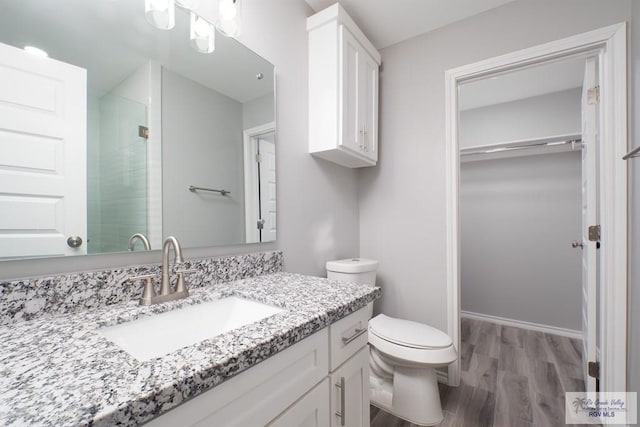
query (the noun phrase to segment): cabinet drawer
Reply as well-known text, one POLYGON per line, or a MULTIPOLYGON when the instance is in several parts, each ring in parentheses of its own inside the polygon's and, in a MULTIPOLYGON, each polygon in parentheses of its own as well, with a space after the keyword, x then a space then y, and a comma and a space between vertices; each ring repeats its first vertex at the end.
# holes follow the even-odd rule
POLYGON ((368 343, 368 321, 371 315, 372 309, 372 304, 370 304, 333 324, 329 328, 330 354, 330 370, 333 371, 361 348, 368 343))

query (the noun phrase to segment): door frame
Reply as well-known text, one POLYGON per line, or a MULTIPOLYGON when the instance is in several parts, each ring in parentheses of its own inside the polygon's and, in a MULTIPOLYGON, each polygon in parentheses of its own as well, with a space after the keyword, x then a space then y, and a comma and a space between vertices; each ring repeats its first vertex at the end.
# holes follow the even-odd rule
MULTIPOLYGON (((458 84, 490 75, 590 52, 598 55, 600 74, 600 128, 599 169, 599 207, 602 245, 600 249, 599 280, 601 284, 597 302, 600 306, 601 318, 597 326, 601 337, 600 390, 605 392, 626 391, 627 351, 627 164, 621 159, 627 150, 627 23, 621 23, 445 71, 446 136, 446 217, 447 329, 459 353, 460 347, 460 239, 459 187, 458 92, 458 84)), ((448 367, 447 383, 456 387, 460 381, 460 363, 459 359, 448 367)))
POLYGON ((243 130, 244 175, 244 189, 245 223, 245 242, 250 243, 261 243, 260 234, 257 229, 255 220, 251 218, 251 214, 259 208, 259 197, 257 185, 258 173, 256 160, 257 149, 253 142, 255 138, 268 133, 275 132, 276 128, 276 121, 243 130))

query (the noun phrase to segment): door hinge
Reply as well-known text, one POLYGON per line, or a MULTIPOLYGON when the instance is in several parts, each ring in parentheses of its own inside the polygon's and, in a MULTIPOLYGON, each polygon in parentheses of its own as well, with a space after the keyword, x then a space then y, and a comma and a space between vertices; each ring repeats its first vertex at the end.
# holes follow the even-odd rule
POLYGON ((145 139, 148 139, 149 137, 149 128, 145 126, 140 125, 138 129, 138 133, 139 137, 141 137, 145 139))
POLYGON ((261 162, 261 158, 260 154, 256 154, 255 157, 256 162, 259 163, 261 162))
POLYGON ((600 230, 600 226, 599 224, 597 225, 589 226, 588 229, 588 237, 589 241, 599 242, 601 234, 600 230))
POLYGON ((587 91, 587 104, 590 105, 594 105, 599 103, 600 99, 600 88, 599 86, 595 86, 587 91))
POLYGON ((591 377, 598 379, 600 375, 599 368, 599 362, 590 362, 592 361, 588 362, 588 375, 591 377))
POLYGON ((263 219, 259 219, 257 222, 257 228, 258 230, 262 230, 264 228, 265 220, 263 219))

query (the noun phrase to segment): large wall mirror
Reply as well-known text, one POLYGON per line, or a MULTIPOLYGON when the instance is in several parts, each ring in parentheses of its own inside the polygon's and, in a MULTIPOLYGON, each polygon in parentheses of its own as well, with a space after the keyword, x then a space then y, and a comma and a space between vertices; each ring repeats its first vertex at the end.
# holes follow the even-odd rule
POLYGON ((274 241, 276 236, 274 66, 234 39, 217 34, 213 53, 201 54, 190 47, 190 13, 178 7, 173 30, 161 31, 145 21, 145 0, 88 1, 84 0, 3 0, 0 4, 0 259, 96 254, 145 249, 144 235, 152 251, 160 248, 164 237, 175 234, 185 248, 274 241), (24 50, 28 45, 48 53, 36 52, 24 50))

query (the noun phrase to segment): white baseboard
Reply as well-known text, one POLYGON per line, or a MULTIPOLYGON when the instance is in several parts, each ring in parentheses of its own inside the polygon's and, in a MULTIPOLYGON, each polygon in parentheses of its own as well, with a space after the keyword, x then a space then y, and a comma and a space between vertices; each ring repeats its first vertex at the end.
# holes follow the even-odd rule
POLYGON ((498 324, 536 331, 551 334, 563 336, 582 340, 582 335, 581 331, 574 330, 547 325, 511 319, 489 315, 465 311, 461 311, 460 316, 476 320, 480 320, 498 324))
POLYGON ((444 372, 439 370, 436 370, 436 376, 439 383, 448 384, 448 372, 444 372))

